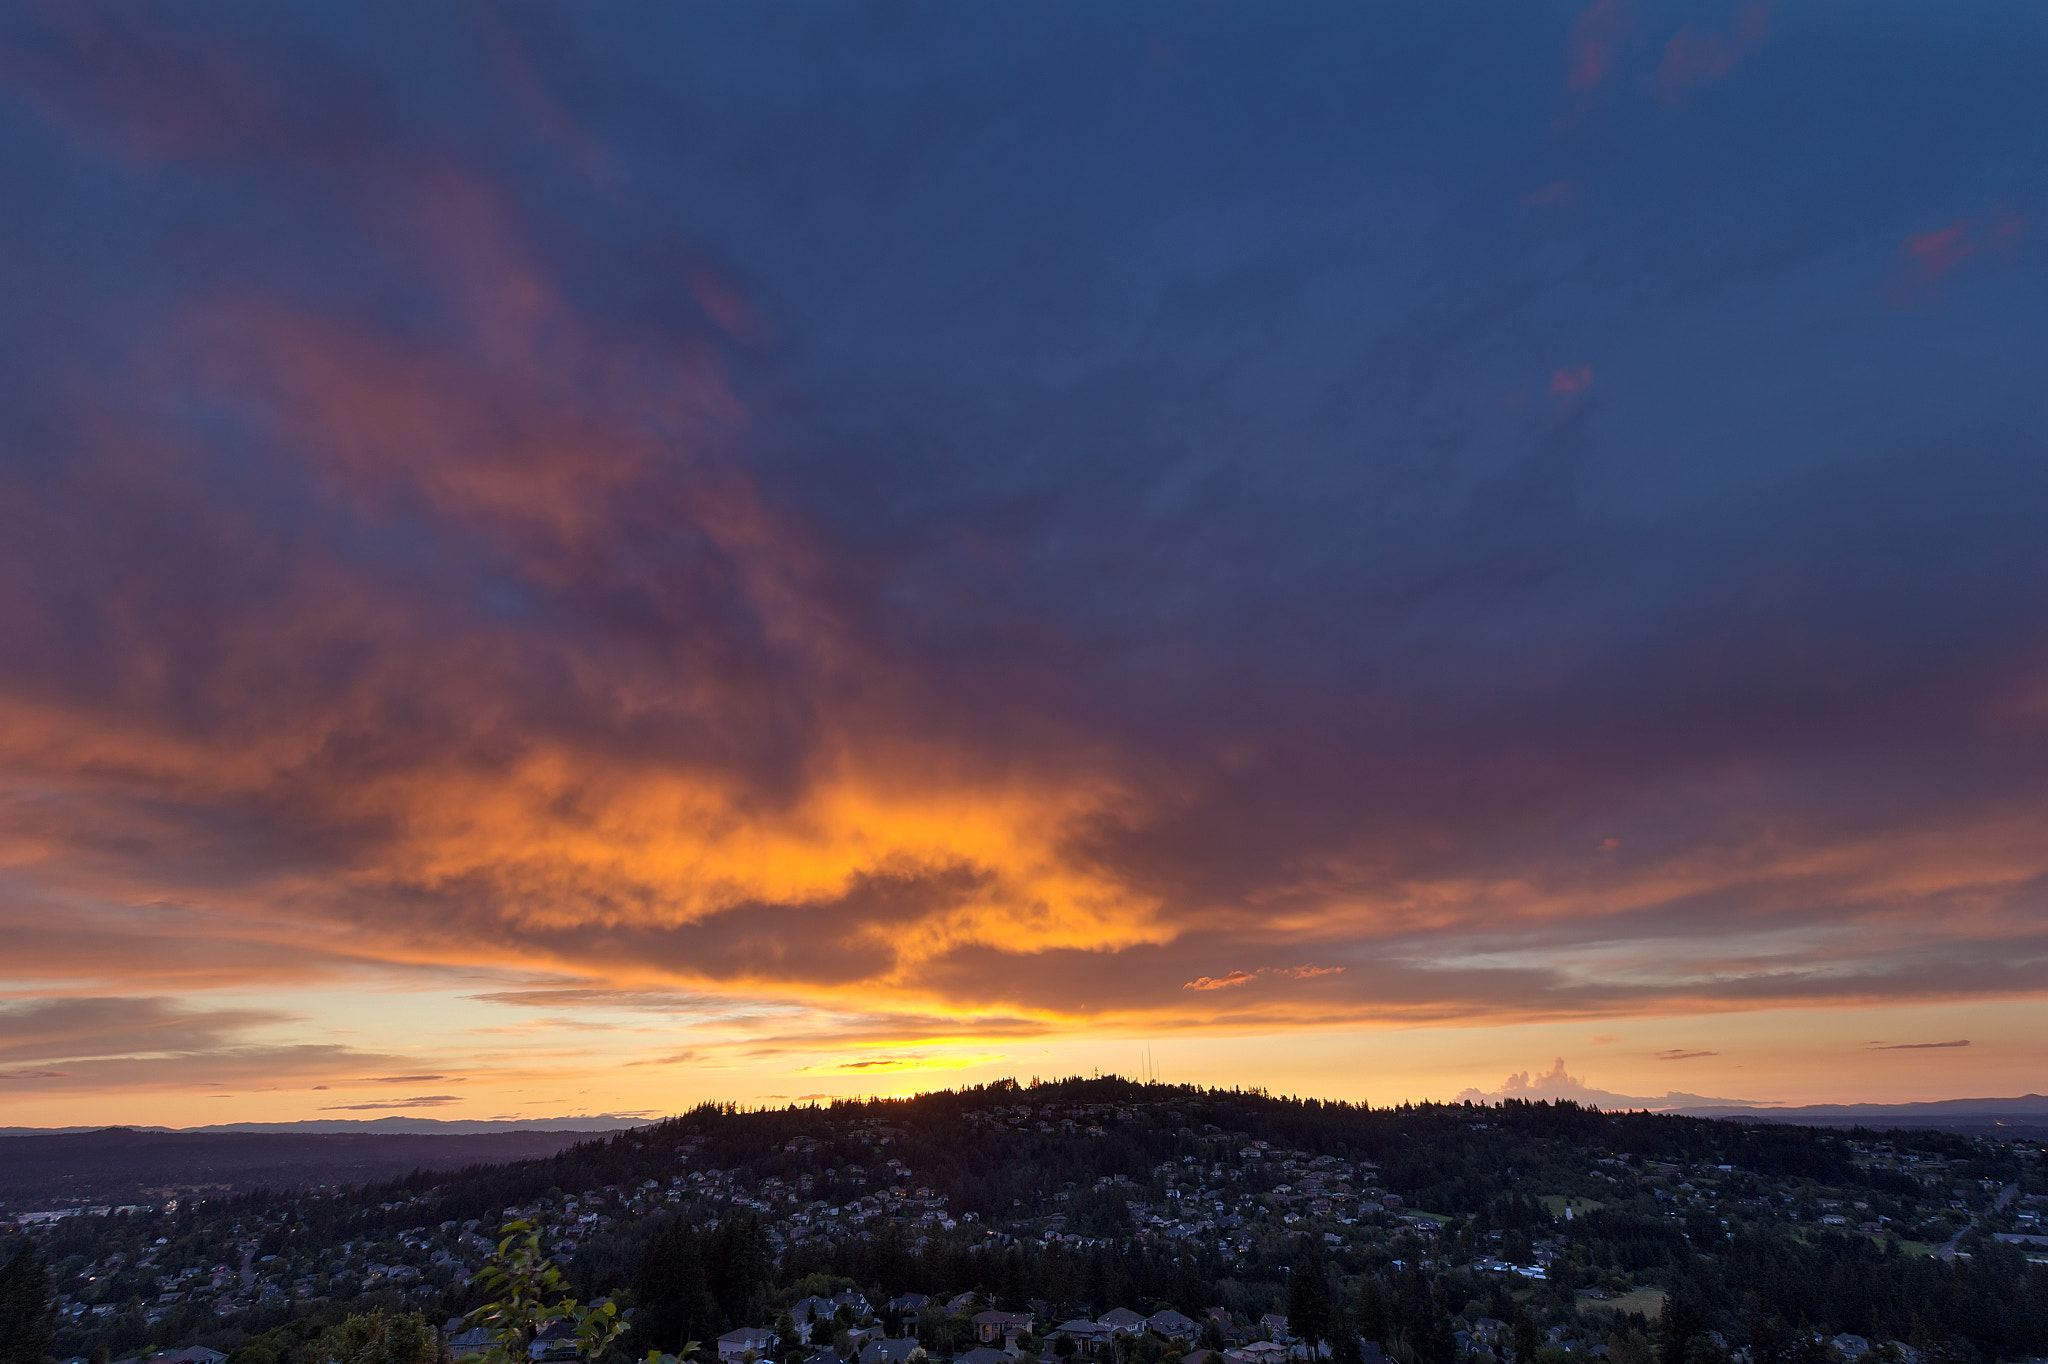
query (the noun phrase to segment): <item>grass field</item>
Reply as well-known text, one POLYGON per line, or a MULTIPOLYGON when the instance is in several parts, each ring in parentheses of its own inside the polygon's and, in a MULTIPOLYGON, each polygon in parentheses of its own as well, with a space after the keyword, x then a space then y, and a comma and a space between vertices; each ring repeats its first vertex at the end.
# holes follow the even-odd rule
POLYGON ((1653 1321, 1661 1314, 1665 1297, 1663 1290, 1652 1288, 1639 1288, 1627 1294, 1600 1301, 1598 1305, 1622 1314, 1639 1312, 1653 1321))
POLYGON ((1577 1213, 1592 1212, 1602 1210, 1606 1205, 1598 1201, 1577 1196, 1569 1196, 1558 1194, 1541 1195, 1539 1201, 1552 1216, 1562 1217, 1568 1204, 1577 1213))

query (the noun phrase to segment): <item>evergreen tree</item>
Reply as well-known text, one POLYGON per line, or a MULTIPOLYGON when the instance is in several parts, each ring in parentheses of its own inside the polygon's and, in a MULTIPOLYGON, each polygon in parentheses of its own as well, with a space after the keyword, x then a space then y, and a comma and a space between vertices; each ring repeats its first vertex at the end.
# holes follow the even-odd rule
POLYGON ((1767 1311, 1760 1296, 1753 1292, 1746 1296, 1744 1316, 1752 1364, 1793 1364, 1795 1353, 1794 1333, 1781 1318, 1767 1311))
POLYGON ((1449 1316, 1431 1300, 1429 1318, 1414 1345, 1418 1364, 1453 1364, 1457 1356, 1457 1345, 1449 1316))
POLYGON ((708 1285, 716 1306, 720 1330, 713 1335, 748 1324, 758 1324, 764 1309, 770 1269, 764 1233, 757 1217, 733 1216, 721 1221, 708 1239, 705 1251, 708 1285))
POLYGON ((1345 1310, 1340 1297, 1333 1296, 1331 1319, 1332 1325, 1332 1364, 1362 1364, 1362 1352, 1360 1348, 1359 1334, 1350 1314, 1345 1310))
POLYGON ((1688 1350, 1695 1338, 1705 1336, 1705 1323, 1698 1309, 1681 1293, 1673 1293, 1667 1297, 1659 1320, 1656 1344, 1658 1364, 1689 1364, 1688 1350))
POLYGON ((1289 1273, 1287 1295, 1288 1334, 1308 1345, 1313 1355, 1315 1345, 1331 1340, 1331 1301, 1325 1265, 1317 1242, 1305 1237, 1289 1273))
POLYGON ((1366 1278, 1361 1282, 1357 1313, 1359 1334, 1367 1341, 1383 1345, 1388 1340, 1390 1323, 1386 1298, 1381 1281, 1375 1278, 1366 1278))
POLYGON ((1534 1364, 1540 1345, 1540 1335, 1536 1323, 1526 1310, 1518 1305, 1515 1309, 1511 1325, 1514 1364, 1534 1364))
POLYGON ((54 1321, 54 1291, 46 1264, 33 1247, 25 1246, 4 1266, 0 1266, 0 1364, 43 1364, 51 1353, 54 1321))
POLYGON ((634 1352, 658 1351, 671 1354, 689 1340, 708 1341, 720 1333, 714 1329, 716 1309, 708 1289, 699 1242, 692 1229, 678 1218, 650 1241, 643 1255, 633 1294, 636 1305, 631 1343, 634 1352))

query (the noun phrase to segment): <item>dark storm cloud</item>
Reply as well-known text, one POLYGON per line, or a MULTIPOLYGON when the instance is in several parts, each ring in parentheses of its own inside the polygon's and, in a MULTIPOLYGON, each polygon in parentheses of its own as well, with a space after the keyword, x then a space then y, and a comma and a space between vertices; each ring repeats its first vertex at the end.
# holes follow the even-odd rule
POLYGON ((134 982, 166 963, 194 981, 473 961, 577 976, 515 995, 540 1007, 723 992, 827 1002, 888 992, 906 1037, 933 999, 1031 1028, 1127 1012, 1263 1023, 1946 997, 2039 990, 2048 736, 2048 483, 2031 164, 2048 30, 2032 11, 1602 4, 1291 10, 507 10, 491 22, 360 8, 17 9, 0 32, 0 245, 14 262, 0 316, 0 755, 8 899, 28 980, 134 982))

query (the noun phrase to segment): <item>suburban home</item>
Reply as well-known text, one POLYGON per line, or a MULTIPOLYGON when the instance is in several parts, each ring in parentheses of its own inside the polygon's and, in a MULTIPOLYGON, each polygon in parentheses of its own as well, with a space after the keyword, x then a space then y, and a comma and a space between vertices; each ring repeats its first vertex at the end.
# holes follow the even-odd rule
POLYGON ((1272 1341, 1285 1343, 1291 1339, 1288 1329, 1288 1320, 1285 1315, 1275 1314, 1265 1314, 1260 1321, 1260 1327, 1272 1341))
POLYGON ((1196 1324, 1192 1319, 1170 1308, 1156 1313, 1146 1319, 1146 1326, 1149 1330, 1169 1339, 1177 1338, 1192 1341, 1196 1334, 1196 1324))
POLYGON ((1105 1313, 1097 1320, 1100 1325, 1109 1329, 1112 1334, 1118 1336, 1129 1336, 1142 1334, 1146 1328, 1146 1318, 1127 1308, 1120 1307, 1105 1313))
POLYGON ((1014 1360, 1003 1351, 987 1346, 977 1346, 972 1349, 956 1357, 954 1364, 1014 1364, 1014 1360))
POLYGON ((465 1356, 484 1352, 492 1346, 493 1334, 483 1327, 473 1327, 448 1336, 447 1344, 450 1353, 457 1361, 465 1356))
POLYGON ((1052 1336, 1064 1336, 1072 1340, 1083 1354, 1092 1354, 1102 1344, 1113 1338, 1110 1328, 1086 1318, 1076 1318, 1053 1329, 1052 1336))
POLYGON ((889 1301, 889 1309, 896 1312, 906 1328, 914 1328, 919 1324, 930 1303, 929 1296, 917 1293, 906 1293, 889 1301))
POLYGON ((1224 1353, 1224 1359, 1232 1364, 1283 1364, 1288 1355, 1287 1345, 1272 1341, 1257 1341, 1224 1353))
POLYGON ((147 1364, 226 1364, 228 1355, 203 1347, 189 1347, 183 1349, 159 1352, 147 1356, 147 1364))
POLYGON ((857 1364, 906 1364, 912 1353, 919 1348, 919 1342, 914 1338, 873 1339, 860 1349, 857 1364))
POLYGON ((564 1361, 576 1358, 579 1344, 574 1324, 566 1319, 550 1323, 536 1334, 528 1347, 529 1359, 533 1361, 564 1361))
POLYGON ((1009 1337, 1031 1333, 1035 1320, 1031 1315, 989 1310, 977 1314, 972 1318, 977 1340, 985 1344, 991 1344, 1009 1337))
POLYGON ((775 1332, 763 1327, 744 1327, 721 1335, 717 1341, 718 1357, 722 1364, 732 1364, 751 1354, 757 1358, 764 1355, 778 1343, 775 1332))

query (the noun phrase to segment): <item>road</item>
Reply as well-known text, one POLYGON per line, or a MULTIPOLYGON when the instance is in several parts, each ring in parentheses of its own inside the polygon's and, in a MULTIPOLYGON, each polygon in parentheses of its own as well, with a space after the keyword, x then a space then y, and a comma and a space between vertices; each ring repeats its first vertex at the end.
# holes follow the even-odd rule
MULTIPOLYGON (((1962 1236, 1978 1225, 1979 1219, 1973 1218, 1955 1233, 1950 1240, 1934 1252, 1934 1257, 1946 1261, 1952 1261, 1957 1253, 1957 1246, 1962 1236)), ((2004 1187, 1994 1205, 1992 1212, 2001 1211, 2019 1196, 2019 1185, 2013 1184, 2004 1187)))

